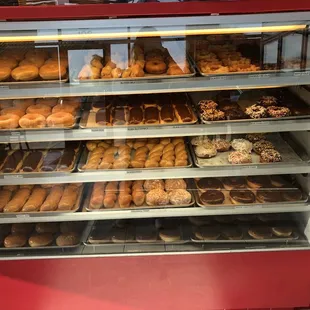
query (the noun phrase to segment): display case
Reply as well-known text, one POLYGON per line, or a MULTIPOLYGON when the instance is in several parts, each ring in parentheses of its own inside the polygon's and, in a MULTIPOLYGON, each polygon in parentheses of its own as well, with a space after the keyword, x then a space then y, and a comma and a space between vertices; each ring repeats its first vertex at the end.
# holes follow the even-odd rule
MULTIPOLYGON (((309 33, 310 13, 305 9, 292 12, 275 12, 270 8, 271 13, 189 16, 141 16, 93 19, 82 14, 75 21, 63 16, 21 21, 17 16, 9 20, 8 11, 15 15, 21 9, 31 15, 25 8, 3 8, 0 32, 0 260, 72 258, 119 257, 126 261, 127 257, 173 255, 204 254, 237 253, 259 255, 290 251, 295 254, 309 249, 310 102, 309 33)), ((53 14, 61 7, 52 7, 53 14)), ((77 12, 78 5, 70 13, 77 12)))

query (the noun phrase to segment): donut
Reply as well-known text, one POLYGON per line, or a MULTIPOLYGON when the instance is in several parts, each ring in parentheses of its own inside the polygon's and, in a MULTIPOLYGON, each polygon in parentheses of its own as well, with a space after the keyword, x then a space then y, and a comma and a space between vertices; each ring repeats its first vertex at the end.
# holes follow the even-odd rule
POLYGON ((221 191, 217 190, 207 190, 207 191, 203 193, 200 197, 201 202, 204 204, 221 204, 223 203, 225 198, 223 193, 221 191))
POLYGON ((4 59, 0 59, 0 67, 9 67, 10 69, 14 69, 18 64, 18 63, 15 58, 11 57, 11 58, 4 59))
POLYGON ((41 57, 45 59, 45 61, 48 57, 48 53, 45 49, 44 51, 41 47, 41 49, 30 50, 25 54, 25 58, 28 59, 32 58, 33 57, 41 57))
POLYGON ((151 74, 162 74, 166 72, 167 68, 167 66, 164 61, 158 60, 154 59, 156 60, 150 60, 146 61, 145 67, 145 71, 151 74))
POLYGON ((260 162, 265 163, 276 162, 280 162, 282 161, 282 157, 280 153, 274 149, 267 149, 263 151, 262 151, 260 155, 260 162))
POLYGON ((291 115, 290 109, 286 107, 272 106, 271 106, 267 108, 267 112, 270 117, 271 117, 279 118, 289 116, 291 115))
POLYGON ((255 104, 248 107, 245 110, 245 114, 249 116, 250 118, 254 119, 258 119, 267 117, 267 112, 266 108, 257 104, 255 104))
POLYGON ((14 114, 20 117, 21 117, 25 114, 23 110, 13 107, 9 107, 9 108, 2 109, 1 111, 1 115, 14 114))
POLYGON ((211 121, 224 120, 225 118, 225 113, 223 111, 216 109, 204 109, 206 110, 201 110, 201 112, 200 112, 203 119, 207 121, 211 121))
POLYGON ((196 182, 197 186, 200 190, 214 189, 218 190, 223 188, 222 182, 219 179, 215 178, 202 178, 196 182))
POLYGON ((254 143, 253 148, 254 152, 259 155, 265 150, 270 149, 274 149, 274 145, 269 141, 265 140, 260 140, 262 141, 258 141, 254 143))
POLYGON ((0 100, 0 109, 9 108, 7 107, 12 107, 12 100, 6 99, 4 100, 0 100))
POLYGON ((243 139, 234 139, 231 144, 232 148, 236 151, 243 151, 249 153, 251 153, 253 146, 253 144, 247 140, 243 139))
POLYGON ((40 77, 44 80, 55 80, 60 79, 66 75, 66 68, 62 65, 52 63, 50 64, 45 64, 40 68, 39 73, 40 77))
POLYGON ((21 65, 23 66, 18 66, 18 67, 12 70, 11 75, 14 80, 19 81, 28 81, 33 80, 37 78, 39 74, 39 69, 34 65, 21 65))
POLYGON ((67 50, 60 50, 56 49, 54 50, 50 53, 50 57, 53 59, 63 58, 67 58, 68 57, 67 52, 67 50))
POLYGON ((47 126, 50 127, 68 127, 72 126, 75 122, 75 120, 72 114, 65 112, 59 112, 49 115, 46 120, 47 122, 47 126))
POLYGON ((74 106, 69 103, 67 104, 57 104, 57 105, 53 107, 52 112, 52 113, 63 112, 69 113, 73 115, 77 114, 76 113, 76 110, 74 106))
POLYGON ((13 106, 16 108, 20 109, 24 111, 31 105, 35 104, 35 100, 33 99, 14 99, 13 102, 13 106))
POLYGON ((251 154, 248 153, 244 151, 233 151, 228 155, 228 159, 229 163, 234 164, 239 164, 252 163, 252 159, 251 154))
POLYGON ((31 114, 31 113, 25 115, 19 119, 19 124, 21 128, 42 128, 46 126, 46 120, 44 116, 40 114, 36 113, 31 114))
POLYGON ((18 116, 15 114, 8 114, 4 115, 1 115, 0 118, 0 129, 8 129, 17 128, 19 125, 18 120, 19 122, 19 116, 18 116))
POLYGON ((8 49, 10 50, 7 50, 2 53, 1 52, 0 58, 3 59, 11 58, 12 57, 18 61, 21 61, 24 57, 25 51, 21 50, 14 50, 8 49))
POLYGON ((259 99, 257 103, 260 105, 262 105, 266 107, 273 106, 277 105, 278 101, 276 97, 272 96, 263 96, 263 97, 259 99))
POLYGON ((246 139, 253 143, 263 140, 265 140, 265 134, 263 133, 254 133, 252 134, 248 134, 246 135, 246 139))
POLYGON ((230 191, 230 198, 233 204, 237 204, 242 203, 240 204, 254 203, 255 201, 255 196, 253 192, 249 190, 245 189, 236 189, 230 191))
POLYGON ((189 68, 185 66, 182 70, 178 65, 174 65, 174 66, 169 67, 167 71, 167 74, 170 75, 179 75, 190 74, 191 72, 189 68))
POLYGON ((245 188, 246 186, 246 182, 244 177, 226 177, 222 179, 222 183, 223 183, 225 189, 227 190, 231 190, 237 188, 245 188))
POLYGON ((8 79, 11 75, 11 69, 8 67, 0 67, 0 81, 4 81, 8 79))
POLYGON ((41 56, 36 56, 32 55, 34 56, 30 56, 21 62, 23 64, 27 64, 27 62, 31 62, 29 63, 32 64, 38 67, 39 68, 44 65, 45 61, 45 58, 41 56))
POLYGON ((204 110, 209 109, 217 109, 218 105, 215 101, 211 100, 203 100, 199 101, 198 105, 200 109, 204 110))
POLYGON ((46 60, 44 64, 53 64, 59 66, 57 65, 65 66, 63 67, 68 68, 68 60, 65 58, 55 59, 49 58, 51 59, 46 60))
POLYGON ((218 139, 214 139, 212 142, 218 152, 225 152, 229 150, 231 146, 231 145, 230 141, 224 140, 226 139, 216 138, 218 139))
POLYGON ((29 106, 26 111, 27 113, 32 114, 40 114, 46 117, 51 114, 51 107, 48 106, 43 104, 35 104, 30 106, 29 106))

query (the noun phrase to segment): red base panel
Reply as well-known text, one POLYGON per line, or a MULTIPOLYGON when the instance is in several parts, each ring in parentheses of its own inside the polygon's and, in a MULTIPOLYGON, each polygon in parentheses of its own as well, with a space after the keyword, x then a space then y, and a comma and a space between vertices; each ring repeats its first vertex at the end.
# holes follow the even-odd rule
POLYGON ((125 4, 78 5, 61 6, 5 7, 0 7, 0 20, 49 20, 72 19, 102 18, 109 17, 121 17, 164 16, 180 16, 220 14, 251 14, 273 12, 306 11, 310 10, 310 0, 246 0, 224 1, 215 0, 211 1, 199 1, 160 3, 153 2, 147 3, 125 4))
POLYGON ((0 262, 0 277, 1 309, 62 310, 72 309, 77 310, 94 309, 113 310, 188 310, 266 308, 291 308, 297 306, 308 306, 310 302, 310 251, 300 252, 282 252, 231 254, 190 255, 135 257, 70 259, 25 261, 0 262))

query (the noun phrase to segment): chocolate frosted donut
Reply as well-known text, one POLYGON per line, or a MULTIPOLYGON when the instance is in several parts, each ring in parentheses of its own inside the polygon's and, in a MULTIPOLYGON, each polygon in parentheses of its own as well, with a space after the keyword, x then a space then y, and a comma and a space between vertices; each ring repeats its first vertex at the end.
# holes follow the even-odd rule
POLYGON ((100 125, 106 125, 110 124, 111 118, 110 120, 111 116, 110 109, 105 109, 105 108, 97 111, 95 117, 95 122, 100 125))
POLYGON ((130 108, 129 115, 129 124, 140 124, 143 120, 143 111, 141 107, 135 107, 131 109, 130 108))
POLYGON ((246 182, 244 177, 225 177, 227 178, 223 178, 222 180, 225 189, 230 190, 234 188, 244 188, 246 186, 246 182))
POLYGON ((245 189, 236 189, 230 191, 230 197, 231 201, 235 204, 245 204, 254 203, 255 201, 255 196, 253 192, 249 190, 245 189))
POLYGON ((267 176, 248 176, 247 179, 247 183, 249 187, 254 188, 269 188, 271 187, 270 180, 267 176))
POLYGON ((276 97, 272 96, 264 96, 260 98, 257 103, 266 107, 273 106, 277 105, 277 101, 278 102, 276 97))
POLYGON ((298 189, 288 189, 284 191, 281 191, 283 199, 286 201, 299 201, 303 199, 303 197, 302 192, 298 189))
POLYGON ((247 116, 242 110, 238 109, 231 109, 226 111, 225 112, 225 116, 227 120, 233 120, 242 119, 246 119, 247 117, 247 116))
POLYGON ((38 167, 38 166, 42 159, 43 155, 44 154, 40 151, 33 151, 28 154, 24 160, 23 163, 21 171, 26 172, 31 172, 35 171, 38 167))
POLYGON ((223 186, 220 180, 216 178, 203 178, 199 180, 198 179, 197 184, 198 188, 202 190, 211 189, 222 189, 223 187, 223 186))
POLYGON ((270 239, 272 236, 271 228, 267 226, 252 226, 248 231, 248 233, 252 238, 257 239, 270 239))
POLYGON ((281 194, 280 194, 279 190, 275 189, 276 190, 264 190, 258 189, 257 192, 256 197, 258 201, 262 203, 271 202, 278 202, 282 200, 281 194))
POLYGON ((207 190, 207 191, 203 193, 200 197, 200 201, 201 200, 203 204, 213 204, 211 205, 221 204, 223 203, 225 198, 223 193, 221 191, 215 190, 207 190))

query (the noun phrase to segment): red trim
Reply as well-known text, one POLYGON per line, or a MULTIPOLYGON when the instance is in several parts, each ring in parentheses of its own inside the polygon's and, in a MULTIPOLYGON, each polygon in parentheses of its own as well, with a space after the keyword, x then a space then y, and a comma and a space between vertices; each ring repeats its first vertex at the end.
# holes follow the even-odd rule
POLYGON ((72 19, 102 18, 107 17, 160 16, 200 15, 218 14, 241 14, 256 13, 277 12, 300 11, 310 11, 310 0, 246 0, 224 1, 214 0, 212 1, 203 1, 199 2, 195 1, 172 3, 155 3, 117 4, 85 5, 52 6, 16 7, 1 7, 0 12, 0 19, 5 20, 49 20, 72 19))
POLYGON ((91 309, 114 310, 186 310, 235 309, 254 308, 258 309, 275 308, 289 308, 297 306, 308 306, 310 302, 310 251, 298 252, 291 252, 191 255, 109 258, 23 261, 11 262, 0 262, 0 277, 1 309, 10 310, 22 309, 45 310, 66 310, 70 309, 79 310, 91 309))

